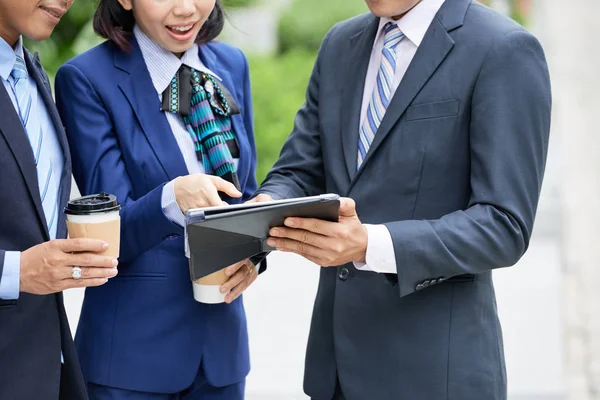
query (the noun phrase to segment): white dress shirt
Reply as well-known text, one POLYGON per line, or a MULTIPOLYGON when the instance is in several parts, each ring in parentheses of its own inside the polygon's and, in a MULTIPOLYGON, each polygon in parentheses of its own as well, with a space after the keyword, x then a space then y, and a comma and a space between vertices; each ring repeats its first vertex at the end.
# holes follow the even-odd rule
MULTIPOLYGON (((134 29, 134 35, 139 45, 146 65, 158 96, 162 101, 162 95, 179 69, 183 64, 202 72, 208 73, 221 80, 219 76, 205 66, 200 59, 196 43, 179 58, 169 51, 161 47, 151 39, 136 25, 134 29)), ((197 174, 205 172, 201 161, 197 159, 193 141, 180 115, 166 111, 166 117, 179 148, 182 154, 189 174, 197 174)), ((162 200, 162 209, 167 218, 179 226, 185 226, 185 218, 176 200, 173 181, 163 187, 162 200)), ((237 167, 240 159, 234 159, 234 163, 237 167)))
MULTIPOLYGON (((374 42, 366 77, 361 111, 360 126, 362 126, 373 91, 376 85, 378 72, 380 67, 385 36, 384 27, 389 22, 397 24, 400 30, 404 33, 405 37, 396 47, 397 58, 395 75, 393 83, 391 96, 393 96, 421 44, 428 29, 445 0, 423 0, 398 21, 388 18, 381 18, 378 31, 374 42)), ((360 270, 381 273, 390 273, 397 274, 397 268, 394 249, 391 236, 385 225, 371 225, 365 224, 368 234, 368 245, 366 255, 366 263, 354 263, 355 267, 360 270)))

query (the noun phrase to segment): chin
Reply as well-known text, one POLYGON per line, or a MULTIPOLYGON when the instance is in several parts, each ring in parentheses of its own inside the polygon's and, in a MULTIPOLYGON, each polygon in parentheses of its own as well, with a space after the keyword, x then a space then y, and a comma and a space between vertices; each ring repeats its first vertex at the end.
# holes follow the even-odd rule
POLYGON ((191 42, 183 44, 172 45, 168 48, 166 49, 175 54, 182 54, 184 53, 192 47, 195 41, 191 41, 191 42))
POLYGON ((35 41, 43 41, 49 39, 53 31, 53 27, 52 29, 38 29, 40 28, 36 29, 31 32, 24 32, 23 35, 29 39, 35 41))
POLYGON ((369 8, 372 14, 376 15, 375 16, 380 18, 391 17, 395 14, 389 10, 387 10, 383 7, 379 7, 375 4, 370 4, 369 2, 369 8))
MULTIPOLYGON (((398 10, 397 6, 392 6, 376 0, 367 0, 366 2, 369 9, 376 17, 385 18, 391 18, 399 16, 404 14, 408 11, 414 7, 414 5, 409 7, 405 5, 402 10, 398 10)), ((415 4, 419 4, 418 0, 415 4)))

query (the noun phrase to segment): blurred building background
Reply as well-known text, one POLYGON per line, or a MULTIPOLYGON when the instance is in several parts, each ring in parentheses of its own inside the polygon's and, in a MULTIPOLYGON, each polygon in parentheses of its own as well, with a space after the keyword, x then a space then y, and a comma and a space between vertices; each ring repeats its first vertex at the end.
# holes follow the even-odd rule
MULTIPOLYGON (((600 11, 599 0, 481 0, 486 4, 513 18, 537 35, 546 50, 553 80, 554 103, 553 124, 547 169, 533 237, 529 250, 516 267, 495 272, 499 312, 503 326, 511 400, 600 400, 600 295, 596 288, 600 280, 600 267, 597 262, 600 186, 596 183, 600 169, 598 128, 595 117, 600 110, 600 98, 596 93, 600 88, 600 35, 595 23, 600 11)), ((292 128, 294 114, 303 102, 304 92, 321 39, 333 24, 367 10, 363 0, 227 0, 228 23, 221 39, 242 48, 250 59, 259 165, 257 174, 260 182, 276 159, 282 144, 292 128)), ((285 400, 306 399, 302 392, 304 352, 318 276, 318 267, 296 256, 272 254, 269 273, 260 277, 245 297, 249 322, 253 369, 248 379, 247 396, 248 400, 285 400)), ((49 42, 29 45, 39 51, 43 62, 51 75, 68 59, 100 42, 92 31, 90 22, 95 1, 81 0, 76 2, 49 42)), ((77 323, 83 292, 74 289, 66 294, 68 311, 73 330, 77 323)))

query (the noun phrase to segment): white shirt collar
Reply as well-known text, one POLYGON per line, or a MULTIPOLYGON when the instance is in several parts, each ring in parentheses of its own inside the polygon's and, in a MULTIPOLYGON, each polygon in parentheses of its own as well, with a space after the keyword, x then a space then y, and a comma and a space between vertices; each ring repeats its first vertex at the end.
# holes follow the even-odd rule
POLYGON ((445 0, 423 0, 405 15, 397 21, 391 18, 381 18, 378 33, 378 37, 385 34, 383 27, 389 22, 397 24, 399 28, 410 41, 418 47, 420 46, 428 29, 445 0))
POLYGON ((10 46, 5 40, 0 37, 0 75, 4 80, 8 80, 9 76, 13 69, 16 61, 16 56, 18 55, 24 59, 24 51, 22 37, 19 38, 14 48, 10 47, 10 46))
POLYGON ((151 39, 136 25, 134 27, 134 35, 139 45, 154 86, 157 92, 162 95, 183 63, 184 64, 199 71, 208 73, 221 80, 219 76, 204 65, 199 56, 198 46, 196 43, 182 55, 181 59, 159 45, 151 39))

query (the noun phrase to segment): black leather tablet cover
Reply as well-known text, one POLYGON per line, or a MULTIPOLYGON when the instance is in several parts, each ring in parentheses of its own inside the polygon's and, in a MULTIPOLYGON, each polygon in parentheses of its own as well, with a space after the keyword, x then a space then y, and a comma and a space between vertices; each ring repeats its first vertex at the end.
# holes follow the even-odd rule
POLYGON ((300 199, 296 202, 268 205, 260 207, 227 211, 222 209, 212 212, 209 208, 201 214, 191 218, 186 227, 190 261, 190 275, 192 280, 196 280, 247 258, 276 249, 267 246, 266 242, 270 228, 283 225, 285 218, 292 217, 316 218, 334 222, 338 221, 340 201, 338 195, 325 195, 320 197, 307 199, 300 199))

